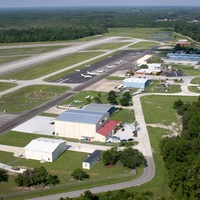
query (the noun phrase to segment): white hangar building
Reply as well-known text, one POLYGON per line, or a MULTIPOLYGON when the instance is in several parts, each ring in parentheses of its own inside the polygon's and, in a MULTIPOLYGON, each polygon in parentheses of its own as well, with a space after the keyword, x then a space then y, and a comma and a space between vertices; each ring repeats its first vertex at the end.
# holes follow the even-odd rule
POLYGON ((26 159, 40 160, 41 161, 48 162, 52 162, 63 153, 66 149, 66 142, 67 141, 58 139, 42 138, 38 138, 33 140, 24 148, 25 152, 25 155, 26 159))
POLYGON ((127 78, 123 80, 123 83, 124 87, 139 88, 143 88, 147 87, 150 83, 150 80, 149 79, 141 78, 127 78))
POLYGON ((85 140, 98 141, 105 142, 108 137, 112 134, 115 128, 120 122, 118 121, 113 121, 109 120, 109 113, 107 112, 101 112, 82 110, 69 110, 65 112, 64 112, 59 116, 55 119, 54 126, 55 130, 55 134, 61 137, 72 138, 85 140))

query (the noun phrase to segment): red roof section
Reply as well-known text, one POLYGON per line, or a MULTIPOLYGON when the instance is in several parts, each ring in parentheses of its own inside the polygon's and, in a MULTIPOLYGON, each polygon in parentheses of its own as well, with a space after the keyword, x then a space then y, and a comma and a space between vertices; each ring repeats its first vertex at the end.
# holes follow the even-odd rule
POLYGON ((182 41, 178 41, 180 42, 176 42, 176 44, 180 44, 182 46, 190 46, 192 44, 190 42, 182 41))
POLYGON ((105 126, 103 126, 96 132, 104 136, 108 136, 112 130, 114 130, 116 126, 120 124, 120 121, 116 120, 110 120, 105 124, 103 125, 105 126))

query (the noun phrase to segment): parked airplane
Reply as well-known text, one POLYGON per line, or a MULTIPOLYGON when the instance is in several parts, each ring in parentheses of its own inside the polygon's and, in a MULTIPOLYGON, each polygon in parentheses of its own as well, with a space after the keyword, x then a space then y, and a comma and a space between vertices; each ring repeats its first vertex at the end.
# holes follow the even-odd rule
POLYGON ((82 77, 87 78, 92 78, 92 76, 91 75, 87 75, 81 74, 82 77))
POLYGON ((85 65, 85 67, 90 67, 90 65, 85 65))
POLYGON ((98 75, 95 73, 87 71, 87 74, 90 75, 98 75))
POLYGON ((78 100, 74 100, 75 103, 81 103, 83 101, 78 100))
POLYGON ((12 79, 9 81, 13 82, 17 82, 17 79, 12 79))
POLYGON ((106 68, 111 69, 115 67, 115 65, 106 65, 106 68))
POLYGON ((102 73, 106 70, 102 69, 101 70, 97 70, 97 73, 102 73))
POLYGON ((81 71, 77 69, 77 70, 74 71, 79 72, 81 71))

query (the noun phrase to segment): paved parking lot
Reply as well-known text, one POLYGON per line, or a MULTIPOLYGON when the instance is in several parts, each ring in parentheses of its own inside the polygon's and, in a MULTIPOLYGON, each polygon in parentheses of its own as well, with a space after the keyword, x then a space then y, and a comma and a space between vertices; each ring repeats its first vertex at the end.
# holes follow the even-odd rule
MULTIPOLYGON (((124 124, 123 128, 122 128, 115 133, 117 134, 113 135, 121 140, 125 139, 126 140, 131 139, 129 138, 134 139, 134 141, 137 141, 138 140, 137 137, 133 137, 133 133, 132 133, 135 129, 133 124, 127 124, 129 123, 125 124, 124 124)), ((118 141, 111 139, 113 138, 110 138, 106 141, 109 142, 116 142, 118 141)))

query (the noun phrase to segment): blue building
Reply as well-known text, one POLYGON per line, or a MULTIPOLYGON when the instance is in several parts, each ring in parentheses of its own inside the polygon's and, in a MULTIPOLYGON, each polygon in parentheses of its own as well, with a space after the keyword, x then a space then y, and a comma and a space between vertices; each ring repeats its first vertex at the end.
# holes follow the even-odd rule
POLYGON ((147 87, 150 83, 150 80, 149 79, 141 78, 128 78, 123 80, 123 85, 124 87, 139 88, 143 88, 147 87))

